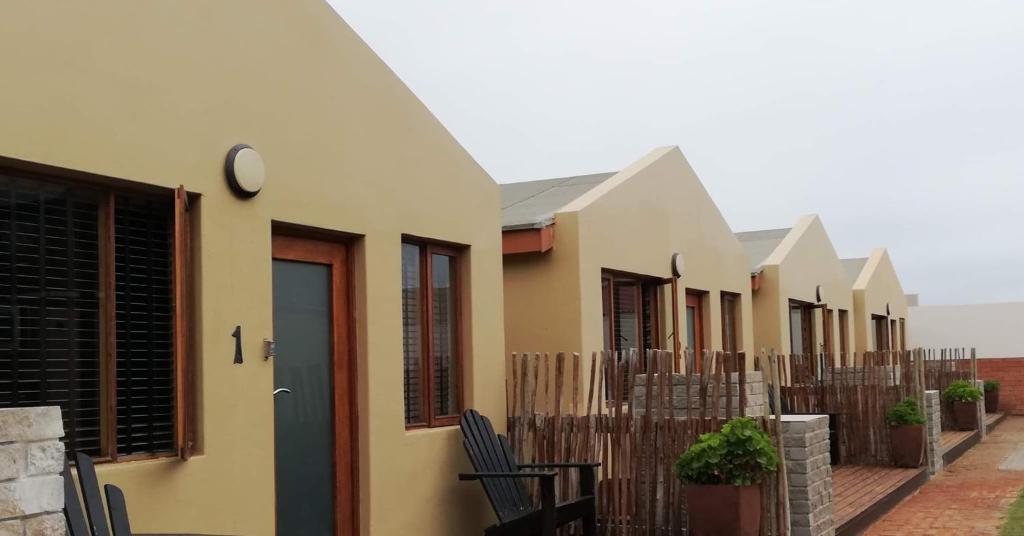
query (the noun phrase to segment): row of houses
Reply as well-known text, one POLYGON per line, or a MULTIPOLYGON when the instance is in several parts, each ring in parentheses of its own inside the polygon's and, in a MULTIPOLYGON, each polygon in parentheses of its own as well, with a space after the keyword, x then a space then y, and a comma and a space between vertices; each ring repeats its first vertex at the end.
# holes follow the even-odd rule
POLYGON ((818 216, 804 216, 792 228, 734 234, 678 148, 659 148, 615 173, 497 185, 401 81, 322 0, 228 0, 204 3, 17 3, 6 7, 0 48, 12 51, 4 65, 4 120, 0 132, 0 396, 0 407, 61 406, 67 447, 97 459, 100 479, 125 489, 136 531, 253 534, 475 534, 492 519, 479 487, 455 480, 467 466, 456 421, 462 408, 498 417, 505 413, 506 356, 513 351, 585 351, 638 348, 860 352, 904 345, 906 307, 896 274, 884 249, 855 260, 840 260, 818 216))
POLYGON ((887 251, 882 247, 861 258, 840 258, 818 215, 801 216, 792 227, 734 233, 678 147, 657 148, 619 172, 501 184, 504 267, 505 331, 507 353, 547 351, 585 352, 603 348, 625 353, 634 348, 689 349, 699 355, 706 351, 753 353, 765 349, 787 354, 825 353, 851 362, 863 352, 906 349, 907 300, 887 251))

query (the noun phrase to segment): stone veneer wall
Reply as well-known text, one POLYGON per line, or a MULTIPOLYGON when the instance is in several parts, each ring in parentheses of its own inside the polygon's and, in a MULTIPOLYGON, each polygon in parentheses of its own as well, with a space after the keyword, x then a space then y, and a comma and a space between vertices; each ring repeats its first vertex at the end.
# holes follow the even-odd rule
POLYGON ((835 532, 832 503, 832 480, 828 415, 782 415, 784 455, 787 473, 791 532, 791 536, 833 536, 835 532))
POLYGON ((939 390, 926 390, 924 394, 924 410, 926 421, 926 452, 929 471, 930 475, 935 475, 942 471, 943 465, 941 446, 941 398, 939 390))
MULTIPOLYGON (((984 396, 977 402, 978 422, 978 426, 981 440, 987 436, 987 428, 985 424, 985 420, 986 414, 984 404, 984 396)), ((975 386, 984 393, 984 380, 975 380, 975 386)))
MULTIPOLYGON (((672 374, 673 412, 675 417, 684 417, 687 411, 700 412, 701 399, 699 391, 700 375, 692 375, 672 374), (689 398, 687 394, 687 381, 689 381, 689 398)), ((762 373, 758 371, 752 371, 745 374, 746 396, 746 408, 745 415, 759 417, 766 415, 765 386, 762 373)), ((642 413, 646 402, 647 374, 637 374, 634 381, 633 394, 633 407, 636 412, 642 413)), ((733 415, 738 417, 740 403, 738 373, 731 373, 729 376, 733 415)), ((726 399, 725 378, 719 384, 719 415, 724 417, 726 410, 726 399)), ((656 400, 660 391, 659 378, 655 374, 652 387, 652 400, 656 400)), ((707 399, 709 404, 713 387, 709 381, 707 399)))
POLYGON ((66 532, 65 519, 62 512, 64 504, 62 471, 64 462, 64 446, 59 440, 64 434, 60 410, 57 406, 41 407, 0 409, 0 536, 64 536, 66 532))

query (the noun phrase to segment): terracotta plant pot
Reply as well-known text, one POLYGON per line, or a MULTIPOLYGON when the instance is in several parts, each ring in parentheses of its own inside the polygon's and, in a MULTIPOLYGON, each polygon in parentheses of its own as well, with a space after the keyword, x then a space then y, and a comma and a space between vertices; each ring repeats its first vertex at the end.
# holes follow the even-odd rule
POLYGON ((953 413, 955 428, 961 431, 978 430, 977 402, 961 402, 953 401, 953 413))
POLYGON ((892 427, 890 437, 893 461, 897 467, 916 468, 922 466, 925 451, 924 436, 924 425, 901 425, 892 427))
POLYGON ((722 485, 686 485, 685 490, 687 505, 689 536, 715 536, 724 535, 747 536, 757 536, 760 530, 761 510, 761 490, 759 485, 742 486, 722 485))
POLYGON ((985 392, 985 409, 986 413, 994 413, 998 412, 999 400, 999 390, 998 388, 985 392))

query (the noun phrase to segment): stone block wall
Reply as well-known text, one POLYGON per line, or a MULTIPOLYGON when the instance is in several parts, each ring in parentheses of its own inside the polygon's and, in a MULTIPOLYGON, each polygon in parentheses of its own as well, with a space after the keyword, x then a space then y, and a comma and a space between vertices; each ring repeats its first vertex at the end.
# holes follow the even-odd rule
POLYGON ((924 394, 924 412, 926 420, 926 455, 930 475, 934 475, 942 471, 943 465, 941 446, 941 398, 939 390, 926 390, 924 394))
MULTIPOLYGON (((683 417, 687 411, 699 412, 701 407, 700 385, 701 379, 700 375, 671 374, 671 383, 673 406, 673 414, 677 417, 683 417)), ((759 417, 766 415, 766 390, 762 372, 752 371, 745 374, 746 406, 745 415, 759 417)), ((646 404, 647 374, 637 374, 635 378, 632 392, 634 408, 637 412, 642 412, 646 404)), ((740 398, 738 373, 730 373, 728 379, 730 383, 732 411, 734 415, 739 415, 740 398)), ((726 377, 719 382, 719 415, 724 417, 726 410, 726 377)), ((658 400, 660 392, 659 378, 655 375, 652 386, 651 401, 658 400)), ((705 405, 710 406, 713 386, 709 380, 705 405)))
MULTIPOLYGON (((987 435, 987 428, 985 425, 985 416, 986 416, 984 404, 984 397, 977 402, 978 421, 978 425, 980 436, 983 440, 987 435)), ((975 380, 974 382, 976 387, 984 393, 984 380, 975 380)))
POLYGON ((783 415, 782 419, 784 454, 787 474, 791 531, 791 536, 831 536, 835 534, 832 504, 832 478, 828 419, 827 415, 783 415))
POLYGON ((62 510, 64 505, 62 472, 64 460, 64 446, 59 440, 64 434, 59 407, 42 407, 0 409, 0 536, 64 536, 67 532, 62 510))

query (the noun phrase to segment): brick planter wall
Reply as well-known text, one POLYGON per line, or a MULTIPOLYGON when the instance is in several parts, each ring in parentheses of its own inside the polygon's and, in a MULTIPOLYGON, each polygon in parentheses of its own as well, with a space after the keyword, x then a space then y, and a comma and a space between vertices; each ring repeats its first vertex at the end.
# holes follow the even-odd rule
POLYGON ((63 536, 67 533, 62 509, 64 505, 62 473, 64 457, 64 446, 59 440, 64 434, 59 407, 22 408, 0 409, 0 536, 63 536))
POLYGON ((939 390, 925 390, 924 412, 926 420, 926 452, 927 462, 930 474, 934 475, 942 471, 943 467, 943 461, 941 447, 941 398, 939 390))
POLYGON ((984 380, 996 380, 1001 383, 1000 398, 1000 412, 1011 414, 1024 415, 1024 357, 1015 357, 1013 358, 993 358, 977 359, 977 370, 978 378, 984 380))
POLYGON ((835 534, 832 504, 832 474, 830 460, 828 417, 824 415, 782 415, 784 454, 788 483, 791 536, 830 536, 835 534))

